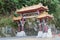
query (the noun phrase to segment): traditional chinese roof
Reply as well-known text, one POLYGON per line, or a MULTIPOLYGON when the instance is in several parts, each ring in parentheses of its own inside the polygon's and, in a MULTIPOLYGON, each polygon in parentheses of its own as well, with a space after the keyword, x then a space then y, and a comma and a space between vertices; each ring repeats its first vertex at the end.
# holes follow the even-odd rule
POLYGON ((41 10, 48 10, 48 7, 47 6, 43 6, 40 2, 40 4, 31 6, 24 7, 20 9, 16 9, 18 10, 16 12, 20 14, 21 13, 23 13, 34 12, 38 10, 40 11, 41 10))
POLYGON ((44 12, 38 16, 36 17, 39 18, 43 18, 47 17, 52 18, 54 16, 47 13, 49 12, 44 12))

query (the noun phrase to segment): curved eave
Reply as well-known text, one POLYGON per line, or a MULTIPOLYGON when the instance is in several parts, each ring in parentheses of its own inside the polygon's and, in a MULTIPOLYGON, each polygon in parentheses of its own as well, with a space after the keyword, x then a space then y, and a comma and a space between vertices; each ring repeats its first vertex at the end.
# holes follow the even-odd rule
POLYGON ((46 15, 41 15, 37 17, 38 19, 45 18, 52 19, 53 17, 54 16, 48 14, 46 15))
POLYGON ((47 11, 49 9, 46 9, 42 7, 40 8, 29 10, 21 11, 17 11, 18 14, 26 13, 35 12, 38 10, 41 11, 45 11, 43 10, 47 11))
POLYGON ((18 16, 20 17, 13 17, 13 20, 16 21, 17 21, 22 19, 22 17, 18 16))
POLYGON ((41 4, 29 6, 21 8, 22 9, 18 9, 15 11, 19 14, 24 13, 35 12, 38 10, 41 11, 48 10, 48 7, 46 6, 44 6, 40 3, 41 4))

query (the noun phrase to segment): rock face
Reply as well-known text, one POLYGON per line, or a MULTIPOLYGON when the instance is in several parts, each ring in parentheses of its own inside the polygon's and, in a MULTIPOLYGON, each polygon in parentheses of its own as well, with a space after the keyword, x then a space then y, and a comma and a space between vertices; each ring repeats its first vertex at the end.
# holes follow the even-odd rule
POLYGON ((20 31, 22 32, 17 32, 16 37, 21 37, 26 36, 26 35, 24 31, 20 31))

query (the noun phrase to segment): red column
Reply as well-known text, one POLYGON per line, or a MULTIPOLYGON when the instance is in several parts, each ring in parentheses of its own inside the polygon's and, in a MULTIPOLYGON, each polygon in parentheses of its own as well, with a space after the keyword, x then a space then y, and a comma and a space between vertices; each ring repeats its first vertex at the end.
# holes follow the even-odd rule
POLYGON ((40 22, 42 20, 38 19, 39 21, 38 20, 39 24, 39 31, 42 31, 42 26, 40 22))
POLYGON ((46 33, 48 30, 48 28, 46 24, 44 28, 45 30, 46 33))
POLYGON ((39 26, 39 31, 42 31, 42 27, 40 23, 39 26))
POLYGON ((44 27, 44 31, 47 32, 48 30, 47 23, 47 19, 45 17, 44 22, 45 20, 44 27))
POLYGON ((22 18, 22 31, 24 31, 24 18, 22 18))
POLYGON ((20 25, 19 21, 17 22, 18 26, 18 32, 20 32, 20 25))

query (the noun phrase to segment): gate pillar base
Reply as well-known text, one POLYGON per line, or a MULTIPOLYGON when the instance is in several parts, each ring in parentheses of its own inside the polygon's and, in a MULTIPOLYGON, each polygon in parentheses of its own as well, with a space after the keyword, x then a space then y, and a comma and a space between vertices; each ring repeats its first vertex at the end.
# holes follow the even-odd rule
POLYGON ((44 34, 43 32, 42 38, 47 38, 47 34, 48 34, 46 31, 44 34))
POLYGON ((52 35, 51 28, 48 29, 47 37, 52 37, 52 35))
POLYGON ((43 33, 42 38, 51 38, 52 36, 51 27, 50 29, 49 27, 48 32, 43 33))
POLYGON ((43 33, 42 31, 39 31, 37 37, 42 37, 43 33))
POLYGON ((22 37, 26 36, 25 32, 23 31, 19 32, 17 32, 16 37, 22 37))

